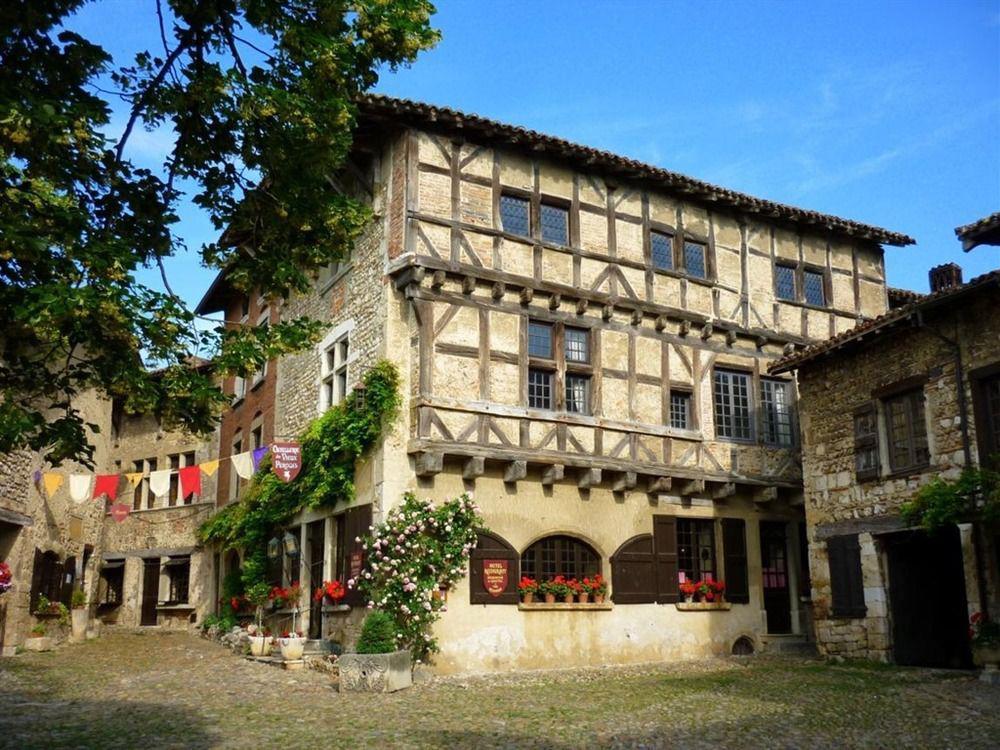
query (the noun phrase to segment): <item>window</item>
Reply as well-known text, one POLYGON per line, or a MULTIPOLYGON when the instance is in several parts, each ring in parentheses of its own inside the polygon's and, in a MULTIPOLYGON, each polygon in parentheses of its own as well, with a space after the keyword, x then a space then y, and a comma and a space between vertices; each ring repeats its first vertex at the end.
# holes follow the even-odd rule
POLYGON ((30 595, 30 610, 33 612, 37 610, 39 597, 43 595, 52 603, 59 602, 61 598, 63 581, 63 564, 54 550, 43 553, 37 548, 34 555, 34 564, 32 572, 32 585, 30 595))
POLYGON ((678 566, 678 581, 714 580, 716 571, 715 555, 714 521, 677 518, 676 523, 678 566))
POLYGON ((330 284, 342 275, 350 266, 349 260, 345 259, 334 261, 321 268, 318 275, 317 283, 321 290, 330 284))
POLYGON ((246 379, 241 376, 234 376, 233 394, 234 398, 234 402, 244 398, 246 393, 246 379))
POLYGON ((259 411, 254 417, 254 425, 250 434, 250 441, 249 450, 255 450, 264 444, 263 435, 262 415, 259 411))
POLYGON ((502 228, 504 232, 525 237, 530 237, 530 205, 528 199, 506 194, 502 194, 500 200, 500 215, 502 228))
POLYGON ((876 411, 873 404, 867 404, 856 411, 854 415, 854 436, 855 470, 857 479, 862 480, 878 476, 879 468, 878 440, 876 411))
POLYGON ((553 373, 534 369, 530 369, 528 379, 528 406, 532 408, 545 409, 549 410, 553 409, 552 387, 553 373))
POLYGON ((803 285, 805 300, 808 304, 819 306, 826 306, 826 300, 824 286, 824 274, 820 272, 807 270, 803 273, 803 285))
POLYGON ((858 535, 831 536, 827 541, 827 548, 832 599, 832 613, 834 617, 856 618, 865 616, 866 612, 858 535))
POLYGON ((531 321, 528 323, 528 354, 532 357, 539 357, 549 359, 553 358, 553 325, 531 321))
POLYGON ((684 245, 684 250, 685 270, 688 275, 697 278, 707 278, 706 246, 702 243, 689 240, 685 240, 684 245))
POLYGON ((566 379, 566 412, 582 414, 589 414, 590 392, 590 377, 572 374, 567 374, 566 379))
POLYGON ((179 481, 179 475, 178 470, 180 467, 180 454, 168 455, 169 468, 171 472, 169 481, 168 502, 168 506, 176 506, 180 492, 179 481))
POLYGON ((749 393, 750 374, 717 369, 714 373, 714 407, 716 436, 741 441, 749 441, 753 439, 749 393))
MULTIPOLYGON (((260 370, 253 373, 251 380, 251 388, 255 387, 266 378, 268 364, 265 360, 260 370)), ((258 316, 257 327, 267 330, 269 324, 269 309, 265 305, 258 316)))
MULTIPOLYGON (((237 472, 234 464, 230 460, 230 475, 229 498, 231 502, 239 499, 242 480, 237 472)), ((235 456, 243 452, 243 443, 241 434, 238 430, 233 442, 231 455, 235 456)))
POLYGON ((141 509, 143 496, 145 488, 147 482, 145 474, 145 465, 143 460, 133 461, 132 473, 144 475, 139 480, 135 482, 133 492, 133 510, 137 510, 141 509))
POLYGON ((558 575, 579 579, 601 573, 600 557, 590 546, 578 539, 568 536, 557 535, 544 538, 531 545, 521 554, 521 575, 541 580, 549 580, 558 575))
POLYGON ((691 411, 690 407, 691 403, 691 394, 688 392, 672 390, 670 393, 670 409, 669 413, 670 421, 670 427, 674 429, 691 429, 691 411))
POLYGON ((100 572, 102 595, 99 600, 100 604, 112 606, 120 605, 123 600, 123 592, 124 570, 125 560, 109 560, 105 562, 100 572))
POLYGON ((796 270, 794 267, 785 265, 775 265, 775 292, 778 299, 795 301, 797 299, 795 278, 796 270))
POLYGON ((185 604, 189 602, 190 556, 169 557, 163 565, 163 571, 167 578, 168 585, 166 602, 168 605, 185 604))
POLYGON ((559 245, 568 245, 568 210, 564 207, 543 202, 540 207, 541 237, 543 241, 559 245))
POLYGON ((666 233, 655 231, 650 231, 650 237, 651 257, 654 268, 664 270, 669 270, 673 268, 673 251, 672 244, 673 240, 672 236, 666 233))
POLYGON ((972 384, 973 408, 975 423, 979 461, 982 466, 1000 470, 1000 362, 970 372, 969 377, 972 384))
POLYGON ((983 428, 989 446, 991 446, 994 452, 1000 451, 1000 374, 983 380, 981 387, 983 393, 985 422, 983 428))
POLYGON ((565 328, 565 340, 566 360, 570 362, 590 363, 589 343, 590 339, 589 332, 585 329, 565 328))
POLYGON ((325 411, 328 408, 341 402, 347 396, 348 378, 348 366, 350 350, 349 345, 349 337, 345 334, 324 350, 321 366, 321 409, 325 411))
POLYGON ((764 441, 773 445, 790 446, 793 442, 793 430, 791 404, 791 384, 785 381, 763 379, 761 383, 761 403, 763 415, 764 441))
POLYGON ((890 468, 895 472, 919 467, 927 464, 929 459, 924 412, 924 397, 922 388, 885 399, 884 403, 890 468))
MULTIPOLYGON (((181 455, 181 467, 187 467, 194 466, 196 462, 195 452, 188 452, 181 455)), ((184 504, 191 504, 197 500, 196 493, 191 493, 182 499, 184 504)))
POLYGON ((249 294, 241 298, 240 318, 240 322, 246 322, 249 316, 250 304, 250 299, 249 294))

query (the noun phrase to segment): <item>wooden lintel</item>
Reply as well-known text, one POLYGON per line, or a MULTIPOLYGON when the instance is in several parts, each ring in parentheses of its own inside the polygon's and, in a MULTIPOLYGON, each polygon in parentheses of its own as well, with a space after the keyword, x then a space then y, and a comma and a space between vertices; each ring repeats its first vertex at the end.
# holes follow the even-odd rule
POLYGON ((672 484, 672 478, 668 476, 652 476, 648 478, 647 491, 650 494, 656 494, 668 492, 671 490, 672 484))
POLYGON ((713 500, 722 500, 736 494, 736 483, 729 483, 713 484, 708 493, 713 500))
POLYGON ((767 503, 775 501, 778 495, 778 487, 762 487, 754 491, 752 498, 755 503, 767 503))
POLYGON ((705 480, 701 479, 688 479, 678 483, 675 487, 675 493, 684 496, 688 496, 698 494, 703 494, 705 490, 705 480))
POLYGON ((473 456, 467 459, 464 464, 463 471, 463 479, 474 479, 484 474, 485 470, 485 458, 473 456))
POLYGON ((427 451, 417 454, 415 460, 415 471, 416 475, 421 477, 432 476, 442 471, 443 467, 443 453, 427 451))
POLYGON ((552 485, 564 478, 564 465, 555 464, 546 467, 543 471, 541 477, 541 485, 552 485))
POLYGON ((634 489, 637 483, 637 476, 636 472, 626 471, 616 475, 612 483, 612 492, 623 492, 623 491, 634 489))
POLYGON ((462 292, 467 295, 472 293, 476 287, 476 277, 469 275, 465 275, 462 280, 462 292))
POLYGON ((519 297, 522 305, 527 305, 532 301, 533 297, 533 289, 529 287, 525 287, 520 290, 519 297))
POLYGON ((589 489, 600 484, 602 474, 601 469, 591 468, 581 470, 577 482, 580 489, 589 489))
POLYGON ((562 297, 560 293, 556 293, 549 296, 548 306, 550 310, 556 310, 561 306, 562 297))
POLYGON ((505 469, 503 480, 506 483, 514 483, 525 478, 527 474, 527 462, 524 460, 515 460, 509 462, 505 469))

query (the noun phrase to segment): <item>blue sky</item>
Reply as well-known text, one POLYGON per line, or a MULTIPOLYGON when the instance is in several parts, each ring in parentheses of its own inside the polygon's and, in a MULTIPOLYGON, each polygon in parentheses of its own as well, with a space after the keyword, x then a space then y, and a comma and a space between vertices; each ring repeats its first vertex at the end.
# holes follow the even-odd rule
MULTIPOLYGON (((963 254, 953 234, 954 228, 1000 209, 1000 0, 952 2, 571 2, 490 2, 451 0, 439 3, 435 24, 443 33, 442 42, 411 67, 383 77, 376 90, 477 113, 622 154, 750 194, 878 225, 914 236, 917 246, 886 249, 889 284, 926 291, 928 267, 952 260, 963 266, 967 278, 1000 266, 1000 248, 985 247, 963 254)), ((138 48, 158 48, 153 1, 99 0, 68 25, 104 45, 122 63, 138 48)), ((169 264, 172 284, 195 303, 212 277, 199 267, 194 248, 213 237, 210 224, 188 205, 178 230, 193 250, 169 264)), ((163 135, 141 133, 131 148, 136 161, 155 159, 162 153, 163 135)))

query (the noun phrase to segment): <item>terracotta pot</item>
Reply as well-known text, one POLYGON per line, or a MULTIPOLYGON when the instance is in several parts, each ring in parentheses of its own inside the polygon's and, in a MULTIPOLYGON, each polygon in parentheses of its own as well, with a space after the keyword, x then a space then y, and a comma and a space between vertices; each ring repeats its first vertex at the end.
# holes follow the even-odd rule
POLYGON ((691 603, 694 599, 693 595, 688 594, 684 594, 683 597, 683 601, 686 603, 691 603))
POLYGON ((546 593, 544 596, 545 603, 550 604, 555 603, 556 599, 555 594, 551 593, 546 593))
POLYGON ((604 602, 605 595, 603 594, 594 594, 594 603, 600 604, 604 602))
POLYGON ((534 596, 534 592, 525 592, 523 595, 523 603, 528 604, 533 603, 534 596))
POLYGON ((564 596, 564 603, 571 604, 574 602, 574 595, 573 593, 569 593, 564 596))
POLYGON ((580 592, 578 595, 578 603, 588 603, 590 595, 588 592, 580 592))

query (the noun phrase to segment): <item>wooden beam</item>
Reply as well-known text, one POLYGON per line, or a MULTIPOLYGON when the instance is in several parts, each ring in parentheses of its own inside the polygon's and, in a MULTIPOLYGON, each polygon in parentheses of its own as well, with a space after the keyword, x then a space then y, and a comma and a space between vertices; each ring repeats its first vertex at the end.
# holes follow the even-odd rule
POLYGON ((656 494, 668 492, 671 490, 672 484, 672 479, 668 476, 651 476, 648 478, 647 491, 650 494, 656 494))
POLYGON ((504 473, 503 481, 506 483, 514 483, 525 478, 527 474, 527 462, 524 460, 515 460, 508 463, 504 473))
POLYGON ((541 478, 541 485, 551 486, 564 478, 564 466, 557 464, 546 467, 543 471, 541 478))
POLYGON ((698 494, 703 494, 705 490, 705 479, 688 479, 677 484, 675 488, 675 493, 684 496, 688 496, 698 494))
POLYGON ((778 493, 778 487, 763 487, 755 490, 752 496, 753 502, 758 503, 770 503, 777 499, 778 493))
POLYGON ((736 492, 736 484, 731 482, 727 483, 715 484, 710 488, 709 495, 713 500, 723 500, 735 494, 736 492))
POLYGON ((485 471, 485 457, 473 457, 466 459, 463 469, 463 478, 468 480, 476 478, 483 475, 485 471))
POLYGON ((422 477, 433 476, 443 470, 443 453, 437 452, 424 452, 416 454, 415 465, 415 474, 422 477))
POLYGON ((589 468, 584 470, 579 474, 577 482, 580 489, 589 489, 592 487, 600 484, 602 474, 601 469, 589 468))
POLYGON ((637 476, 636 472, 627 471, 617 474, 612 482, 612 492, 622 492, 636 488, 637 476))

